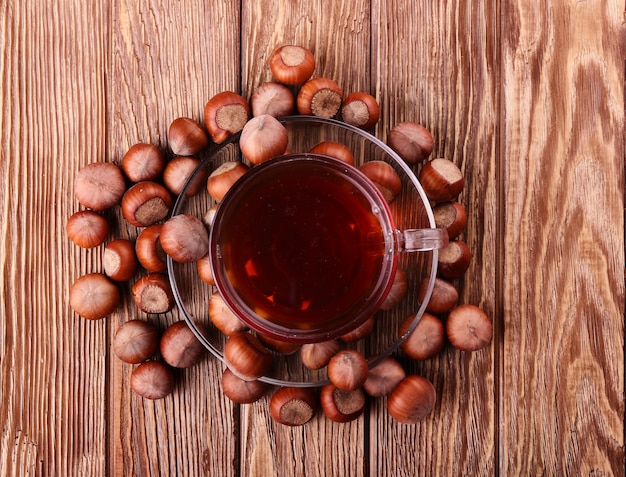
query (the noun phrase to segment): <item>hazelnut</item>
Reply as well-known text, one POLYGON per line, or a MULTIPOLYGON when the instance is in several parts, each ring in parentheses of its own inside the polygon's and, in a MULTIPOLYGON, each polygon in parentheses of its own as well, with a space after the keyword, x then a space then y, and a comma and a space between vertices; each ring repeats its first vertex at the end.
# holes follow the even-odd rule
POLYGON ((166 166, 163 175, 163 181, 168 190, 175 195, 180 195, 187 182, 193 177, 190 182, 185 191, 185 196, 190 197, 195 195, 201 191, 205 186, 208 175, 206 168, 197 169, 201 162, 198 159, 187 156, 180 156, 172 159, 166 166))
POLYGON ((204 110, 204 122, 207 130, 215 143, 219 144, 223 142, 232 135, 242 130, 250 116, 250 108, 248 103, 241 95, 228 91, 216 94, 207 103, 204 110))
POLYGON ((405 372, 401 365, 392 357, 388 357, 369 370, 367 378, 363 386, 364 391, 369 395, 373 397, 380 397, 385 396, 392 392, 395 388, 406 376, 405 372))
POLYGON ((416 375, 409 375, 401 381, 391 393, 388 398, 387 403, 388 411, 391 417, 400 423, 409 424, 414 424, 419 422, 431 412, 434 407, 436 400, 436 390, 430 381, 423 377, 416 375))
POLYGON ((326 366, 332 357, 334 355, 339 351, 340 347, 337 340, 331 340, 317 343, 307 343, 302 345, 300 349, 300 355, 303 365, 310 369, 315 370, 320 369, 326 366))
POLYGON ((134 183, 146 181, 154 181, 158 179, 164 170, 165 164, 165 159, 160 149, 156 145, 139 143, 132 146, 123 157, 121 161, 121 167, 128 179, 134 183))
POLYGON ((74 190, 75 196, 79 203, 88 208, 97 211, 102 211, 110 208, 119 202, 126 189, 126 186, 123 175, 119 167, 115 164, 104 162, 96 162, 87 165, 78 171, 74 180, 74 190))
POLYGON ((160 341, 160 352, 165 362, 174 367, 179 368, 187 368, 197 364, 204 355, 206 350, 202 344, 185 321, 181 320, 174 323, 167 328, 163 334, 160 341))
POLYGON ((166 268, 166 255, 161 246, 160 241, 160 235, 163 224, 153 224, 143 229, 137 237, 135 244, 135 249, 138 261, 148 272, 163 272, 166 268))
POLYGON ((103 274, 99 273, 89 273, 77 279, 71 287, 69 298, 70 305, 77 314, 87 319, 96 320, 104 318, 112 313, 117 307, 120 301, 120 294, 117 285, 103 274))
POLYGON ((235 315, 228 306, 219 292, 215 292, 209 299, 208 310, 208 315, 212 324, 225 335, 229 336, 237 332, 248 331, 248 326, 235 315))
POLYGON ((293 114, 295 110, 295 97, 291 90, 286 86, 282 84, 274 82, 266 82, 257 89, 252 96, 250 101, 253 116, 260 116, 266 114, 279 118, 293 114))
POLYGON ((233 373, 242 379, 247 380, 255 380, 267 374, 271 369, 273 363, 273 359, 271 354, 261 343, 256 336, 246 332, 236 332, 231 334, 225 344, 223 352, 224 362, 233 373))
POLYGON ((449 238, 453 239, 457 237, 465 230, 467 223, 467 216, 465 207, 457 201, 447 201, 445 202, 440 202, 433 207, 433 213, 436 225, 439 228, 443 228, 447 229, 449 238))
POLYGON ((338 388, 345 391, 353 391, 362 386, 367 379, 368 371, 368 366, 367 361, 360 351, 349 349, 337 352, 330 360, 328 364, 328 376, 331 382, 338 388))
POLYGON ((138 279, 132 287, 132 292, 133 298, 138 308, 142 311, 149 314, 161 314, 170 311, 174 305, 174 299, 170 284, 165 274, 161 273, 150 273, 138 279))
POLYGON ((315 393, 309 388, 288 387, 284 387, 277 390, 272 396, 270 402, 270 414, 275 421, 288 426, 298 426, 303 425, 310 421, 314 416, 318 408, 318 399, 315 393))
POLYGON ((101 215, 96 212, 88 210, 84 210, 73 213, 68 220, 66 226, 66 232, 69 239, 78 246, 84 248, 93 248, 103 243, 107 236, 109 227, 106 219, 101 215))
MULTIPOLYGON (((406 356, 416 360, 426 360, 436 355, 442 351, 445 343, 445 331, 443 323, 435 316, 429 313, 424 313, 420 319, 417 325, 405 340, 400 344, 400 348, 406 356)), ((410 314, 401 324, 399 330, 399 335, 403 337, 416 317, 410 314)))
POLYGON ((250 169, 248 166, 238 161, 228 161, 223 163, 210 174, 207 183, 207 190, 210 196, 217 201, 221 201, 233 184, 250 169))
POLYGON ((207 231, 201 220, 194 216, 189 214, 181 214, 170 217, 162 226, 160 236, 160 242, 164 252, 177 262, 186 263, 197 261, 209 252, 209 239, 207 231))
POLYGON ((200 124, 191 118, 181 117, 176 119, 171 123, 167 133, 168 143, 173 153, 180 156, 191 156, 200 152, 207 147, 209 141, 206 133, 200 124))
POLYGON ((137 267, 137 261, 134 244, 130 240, 124 239, 117 239, 108 243, 105 247, 103 258, 103 267, 104 273, 112 279, 118 282, 122 282, 130 280, 135 274, 137 267))
POLYGON ((211 286, 215 286, 216 284, 213 274, 211 265, 210 254, 207 254, 199 259, 196 263, 196 266, 199 278, 206 284, 211 286))
POLYGON ((408 285, 406 272, 402 268, 398 267, 396 270, 390 290, 379 308, 386 311, 395 308, 402 300, 405 296, 407 291, 408 285))
POLYGON ((364 129, 369 129, 377 123, 380 115, 379 106, 375 98, 370 94, 363 92, 355 92, 348 95, 342 103, 341 112, 342 120, 346 123, 364 129))
POLYGON ((222 374, 221 383, 222 391, 226 397, 235 403, 240 404, 246 404, 255 402, 265 395, 270 385, 257 380, 249 381, 244 380, 236 376, 228 367, 222 374))
POLYGON ((290 355, 300 350, 301 346, 299 343, 289 342, 281 340, 261 334, 257 334, 259 341, 266 347, 271 350, 284 355, 290 355))
POLYGON ((391 203, 400 193, 402 189, 402 183, 400 177, 391 165, 383 161, 375 160, 364 163, 359 169, 360 171, 371 180, 383 196, 387 203, 391 203))
POLYGON ((365 408, 366 402, 364 391, 360 388, 353 391, 344 391, 331 384, 321 387, 320 400, 321 406, 324 413, 328 418, 335 422, 344 423, 357 419, 363 412, 365 408))
POLYGON ((345 334, 340 337, 341 341, 348 343, 351 342, 355 342, 371 334, 374 328, 375 324, 375 320, 374 316, 371 316, 363 323, 359 326, 353 330, 345 334))
POLYGON ((336 115, 343 101, 343 92, 335 82, 328 78, 319 77, 307 81, 302 87, 298 93, 296 103, 299 114, 306 115, 313 115, 326 118, 331 118, 336 115))
POLYGON ((492 339, 493 329, 491 320, 484 311, 475 305, 467 304, 462 304, 453 309, 448 315, 445 327, 446 334, 452 346, 460 350, 467 351, 476 351, 488 346, 492 339))
POLYGON ((468 270, 471 260, 471 253, 466 243, 460 240, 454 240, 449 242, 446 246, 439 250, 438 257, 438 272, 440 276, 449 280, 453 280, 461 277, 468 270))
POLYGON ((242 153, 247 160, 254 165, 259 164, 272 158, 284 154, 288 143, 288 134, 284 125, 274 117, 266 114, 255 117, 246 123, 241 133, 239 144, 242 153))
POLYGON ((122 199, 122 213, 125 219, 132 225, 139 227, 146 227, 162 221, 169 215, 173 202, 169 192, 164 187, 157 183, 148 181, 144 181, 136 184, 127 190, 122 199))
POLYGON ((202 222, 210 229, 213 223, 217 209, 218 204, 215 204, 209 208, 202 216, 202 222))
POLYGON ((172 370, 166 365, 159 361, 148 361, 141 364, 132 371, 130 381, 131 389, 138 395, 148 399, 155 400, 164 398, 174 390, 175 380, 172 370))
POLYGON ((461 171, 452 161, 442 158, 437 158, 425 163, 419 173, 419 180, 428 198, 435 202, 440 202, 453 200, 461 193, 465 182, 461 171))
POLYGON ((304 84, 313 74, 315 67, 315 59, 311 51, 303 47, 294 45, 284 45, 274 51, 269 62, 270 69, 273 75, 279 82, 293 86, 298 86, 304 84))
POLYGON ((350 165, 354 165, 355 163, 354 157, 350 149, 345 145, 341 143, 333 141, 324 141, 315 145, 310 151, 310 153, 328 156, 335 158, 350 165))
POLYGON ((145 361, 152 357, 159 349, 159 333, 156 327, 152 324, 143 320, 130 320, 121 325, 117 330, 114 337, 112 346, 114 354, 121 360, 130 364, 137 364, 145 361))
POLYGON ((390 131, 388 137, 388 144, 407 164, 414 165, 422 162, 428 158, 432 152, 434 147, 434 141, 430 132, 423 126, 414 122, 403 122, 393 127, 390 131))
MULTIPOLYGON (((445 313, 449 311, 457 304, 459 297, 458 292, 453 284, 440 278, 435 278, 434 285, 430 299, 427 304, 426 311, 437 314, 445 313)), ((426 278, 418 285, 417 297, 420 302, 424 302, 430 280, 426 278)))

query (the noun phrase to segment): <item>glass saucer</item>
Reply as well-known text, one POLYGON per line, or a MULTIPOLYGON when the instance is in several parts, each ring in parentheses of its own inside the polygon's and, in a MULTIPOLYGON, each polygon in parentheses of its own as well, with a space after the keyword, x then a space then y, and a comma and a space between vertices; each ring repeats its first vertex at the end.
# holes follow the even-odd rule
MULTIPOLYGON (((400 229, 421 228, 436 228, 430 204, 413 170, 388 146, 367 132, 337 120, 308 116, 292 116, 278 119, 287 127, 289 137, 289 152, 308 152, 321 141, 334 141, 347 145, 353 154, 356 168, 369 161, 384 161, 391 165, 401 178, 403 190, 390 204, 396 227, 400 229)), ((397 264, 407 275, 407 292, 397 306, 390 310, 376 312, 373 332, 367 336, 355 342, 344 342, 339 339, 340 347, 356 349, 363 352, 371 368, 388 356, 397 351, 400 345, 416 327, 423 314, 432 293, 437 272, 437 251, 401 253, 397 264), (427 281, 426 293, 423 302, 418 299, 417 291, 421 281, 427 281), (411 319, 411 324, 403 335, 399 334, 400 324, 406 319, 411 319)), ((175 262, 167 256, 167 271, 176 303, 181 314, 199 340, 214 356, 223 361, 223 350, 227 337, 211 324, 208 314, 209 297, 218 290, 206 284, 199 278, 195 263, 184 264, 175 262)), ((236 134, 206 153, 198 167, 181 192, 174 204, 171 215, 189 214, 202 218, 207 211, 217 204, 204 187, 200 193, 187 198, 186 191, 197 175, 208 175, 225 161, 238 161, 247 162, 242 156, 238 144, 240 134, 236 134)), ((303 365, 298 352, 288 355, 274 352, 274 364, 271 372, 259 380, 278 386, 318 387, 329 383, 325 368, 313 371, 303 365)))

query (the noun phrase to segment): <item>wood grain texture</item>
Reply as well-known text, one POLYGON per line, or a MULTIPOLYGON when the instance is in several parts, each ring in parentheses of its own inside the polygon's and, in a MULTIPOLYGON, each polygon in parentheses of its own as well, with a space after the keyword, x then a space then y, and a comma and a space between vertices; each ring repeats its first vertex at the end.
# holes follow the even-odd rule
MULTIPOLYGON (((275 49, 284 44, 298 44, 308 48, 315 54, 316 66, 313 76, 331 77, 346 93, 362 90, 370 91, 369 75, 370 67, 370 5, 368 1, 352 2, 317 0, 316 1, 295 3, 284 1, 272 3, 243 2, 242 21, 242 89, 248 98, 259 85, 272 79, 268 61, 275 49)), ((242 450, 242 475, 275 476, 325 475, 332 476, 352 475, 356 477, 365 475, 364 448, 366 442, 364 417, 347 425, 334 424, 320 413, 306 428, 291 428, 274 422, 268 414, 269 398, 252 407, 242 406, 242 450)))
MULTIPOLYGON (((385 137, 393 126, 404 121, 418 121, 431 131, 436 142, 432 157, 444 157, 453 161, 462 171, 467 184, 459 199, 468 211, 468 228, 461 238, 468 243, 473 256, 467 279, 455 282, 460 291, 460 302, 481 306, 498 326, 499 317, 496 300, 497 241, 498 197, 498 116, 494 113, 499 107, 498 59, 498 8, 496 2, 442 2, 390 0, 375 2, 373 44, 377 45, 375 69, 376 89, 381 105, 381 120, 378 126, 378 137, 385 137)), ((448 345, 443 354, 422 363, 401 359, 407 372, 423 375, 432 381, 437 391, 437 404, 434 413, 417 426, 400 425, 388 417, 385 400, 375 402, 370 420, 370 467, 378 475, 492 475, 497 467, 495 443, 497 439, 495 394, 496 364, 493 346, 474 353, 458 352, 448 345)))
POLYGON ((105 469, 106 434, 92 430, 103 428, 106 408, 106 322, 88 323, 73 316, 64 298, 74 278, 87 267, 97 266, 99 259, 96 255, 76 249, 65 236, 65 222, 76 206, 72 190, 72 178, 79 165, 102 159, 105 154, 106 123, 105 78, 108 34, 106 9, 97 1, 57 5, 46 2, 11 2, 0 3, 0 43, 3 53, 0 59, 0 135, 2 142, 0 162, 0 279, 0 420, 2 428, 0 450, 0 472, 4 475, 102 475, 105 469))
POLYGON ((370 40, 370 1, 360 0, 348 4, 336 1, 316 1, 296 3, 286 1, 272 2, 265 4, 257 2, 243 2, 242 67, 242 88, 250 95, 261 83, 272 79, 268 65, 269 57, 277 47, 287 44, 299 44, 308 48, 315 54, 316 66, 313 76, 329 77, 337 83, 346 95, 354 91, 370 91, 370 63, 371 59, 370 40))
MULTIPOLYGON (((203 108, 210 97, 224 90, 238 91, 240 82, 240 6, 234 2, 176 2, 139 2, 119 0, 111 2, 112 44, 109 89, 108 155, 111 161, 118 163, 128 148, 139 141, 162 146, 170 158, 172 153, 167 150, 167 129, 174 119, 183 116, 203 122, 203 108)), ((129 390, 131 368, 110 355, 110 375, 110 470, 113 475, 155 476, 160 475, 238 475, 238 420, 233 406, 222 394, 219 385, 223 364, 208 357, 193 368, 177 371, 177 388, 169 399, 152 402, 140 398, 129 390)), ((110 337, 121 323, 134 318, 146 318, 162 329, 183 317, 175 310, 163 316, 144 316, 128 298, 122 311, 111 318, 110 337)), ((127 225, 118 211, 119 236, 135 238, 139 230, 127 225)), ((130 286, 126 286, 124 295, 130 298, 130 286)))
POLYGON ((623 348, 624 278, 623 223, 624 157, 624 101, 623 90, 624 52, 623 2, 547 2, 539 13, 534 2, 520 1, 507 4, 503 11, 503 94, 505 193, 505 222, 504 339, 503 343, 501 469, 505 474, 623 475, 624 361, 623 348))
MULTIPOLYGON (((293 1, 60 0, 38 1, 0 1, 0 399, 0 476, 51 475, 218 476, 624 475, 624 273, 625 52, 624 2, 615 0, 478 2, 417 0, 293 1), (482 306, 494 320, 494 344, 478 353, 461 353, 449 347, 438 357, 422 364, 400 357, 407 370, 431 378, 439 395, 433 413, 417 426, 399 425, 388 416, 385 399, 372 400, 363 418, 342 426, 319 415, 304 427, 290 428, 275 423, 268 412, 269 396, 252 405, 236 406, 225 398, 217 384, 224 366, 210 355, 194 368, 177 371, 177 390, 165 400, 151 402, 133 395, 128 384, 132 367, 117 360, 109 348, 118 325, 132 318, 146 318, 163 328, 182 317, 175 311, 159 317, 141 315, 130 298, 130 284, 122 285, 123 305, 108 319, 90 323, 74 315, 67 300, 69 288, 78 276, 102 269, 102 248, 81 251, 67 240, 64 227, 69 215, 80 208, 73 195, 73 178, 81 166, 98 160, 119 163, 124 152, 137 141, 166 146, 166 128, 179 115, 201 120, 206 101, 219 91, 232 90, 249 97, 257 86, 272 77, 266 64, 273 49, 288 42, 310 46, 319 62, 315 75, 332 77, 347 91, 365 90, 377 96, 382 110, 376 136, 385 139, 391 126, 408 119, 428 126, 435 138, 435 156, 447 157, 460 166, 468 183, 460 199, 468 209, 469 221, 464 237, 475 255, 467 278, 458 282, 462 301, 482 306)), ((111 236, 135 238, 139 230, 126 224, 117 209, 109 213, 111 236)))

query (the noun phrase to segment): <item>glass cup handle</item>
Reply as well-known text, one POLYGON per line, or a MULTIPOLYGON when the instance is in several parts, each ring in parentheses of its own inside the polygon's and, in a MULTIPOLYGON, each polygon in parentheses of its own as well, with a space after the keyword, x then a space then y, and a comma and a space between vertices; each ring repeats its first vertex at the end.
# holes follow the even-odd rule
POLYGON ((449 240, 446 228, 433 228, 431 229, 410 229, 399 231, 397 231, 399 248, 399 251, 415 252, 416 251, 427 251, 444 248, 448 244, 449 240))

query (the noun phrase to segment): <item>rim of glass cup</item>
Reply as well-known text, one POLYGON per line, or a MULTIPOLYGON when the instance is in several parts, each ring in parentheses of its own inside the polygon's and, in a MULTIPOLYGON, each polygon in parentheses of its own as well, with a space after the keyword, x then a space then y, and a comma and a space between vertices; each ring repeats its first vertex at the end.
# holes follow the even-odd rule
MULTIPOLYGON (((393 159, 394 163, 403 171, 413 184, 425 206, 424 208, 431 228, 436 228, 434 217, 430 203, 416 175, 404 160, 392 149, 369 132, 338 120, 306 115, 296 115, 277 118, 282 124, 297 123, 316 123, 336 127, 347 130, 362 137, 376 146, 393 159)), ((395 352, 419 324, 433 291, 437 272, 438 258, 438 250, 431 250, 432 256, 429 282, 423 300, 414 315, 413 321, 404 333, 393 341, 388 348, 376 356, 367 357, 369 369, 374 367, 395 352)), ((196 337, 211 354, 224 363, 224 356, 197 327, 192 317, 186 308, 177 283, 174 269, 175 263, 171 257, 166 256, 166 270, 176 305, 189 327, 196 337)), ((207 158, 202 159, 176 198, 169 217, 181 214, 181 208, 187 199, 186 192, 198 172, 212 162, 221 150, 230 145, 239 141, 241 131, 234 134, 208 152, 207 158)), ((288 381, 270 376, 258 377, 259 381, 278 386, 307 387, 318 387, 330 384, 330 380, 310 381, 288 381)))

